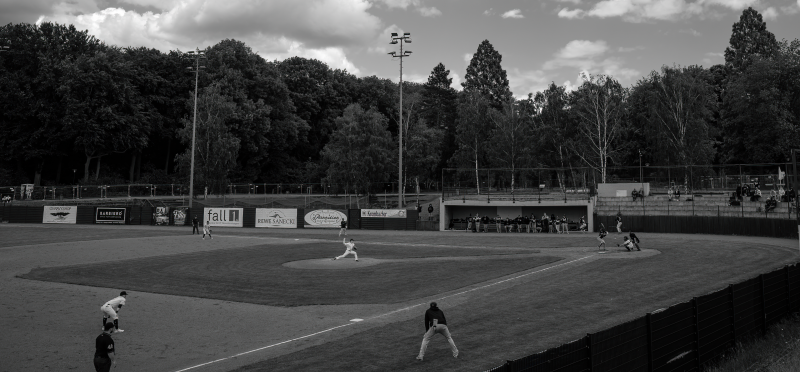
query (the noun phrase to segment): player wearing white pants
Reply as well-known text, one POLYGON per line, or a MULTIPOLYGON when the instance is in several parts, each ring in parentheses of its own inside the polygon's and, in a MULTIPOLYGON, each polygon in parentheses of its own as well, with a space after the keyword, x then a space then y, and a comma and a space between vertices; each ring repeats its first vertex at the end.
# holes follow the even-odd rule
POLYGON ((122 291, 119 296, 107 302, 101 307, 101 311, 103 314, 103 327, 110 318, 112 320, 115 327, 115 332, 123 332, 125 330, 119 329, 118 318, 118 313, 125 304, 127 293, 124 291, 122 291))
POLYGON ((616 218, 617 226, 618 233, 622 233, 621 232, 622 221, 621 216, 618 215, 616 218))
POLYGON ((206 233, 208 235, 210 239, 213 239, 213 237, 211 234, 211 227, 207 224, 209 223, 205 223, 203 227, 203 240, 205 240, 206 233))
POLYGON ((349 254, 353 254, 355 258, 355 261, 358 261, 358 257, 356 251, 355 243, 353 243, 353 239, 350 239, 350 240, 349 244, 344 237, 343 242, 344 246, 345 244, 346 249, 345 253, 341 255, 334 258, 332 259, 335 260, 339 260, 337 259, 343 258, 349 255, 349 254))

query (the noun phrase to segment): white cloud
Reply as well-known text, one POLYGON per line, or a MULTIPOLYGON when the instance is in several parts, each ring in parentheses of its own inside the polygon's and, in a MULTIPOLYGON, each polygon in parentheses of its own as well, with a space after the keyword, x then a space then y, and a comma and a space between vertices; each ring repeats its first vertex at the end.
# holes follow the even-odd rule
POLYGON ((704 54, 705 57, 701 59, 702 64, 708 66, 716 64, 722 63, 724 58, 724 53, 709 52, 704 54))
POLYGON ((417 10, 421 13, 420 14, 426 17, 434 17, 442 15, 441 11, 434 7, 421 7, 417 10))
POLYGON ((391 51, 395 50, 399 52, 399 48, 392 44, 390 44, 391 38, 391 33, 396 33, 399 35, 403 35, 403 30, 396 25, 392 24, 392 25, 384 29, 376 38, 373 42, 371 47, 368 48, 368 51, 372 53, 378 53, 382 54, 391 52, 391 51))
POLYGON ((545 73, 541 70, 524 71, 514 68, 507 71, 507 77, 509 81, 509 87, 513 94, 518 99, 526 98, 529 93, 534 93, 546 89, 549 82, 545 73))
POLYGON ((359 71, 346 56, 346 48, 367 45, 373 40, 381 26, 379 19, 366 11, 373 5, 367 0, 307 0, 301 8, 292 0, 278 0, 266 2, 243 0, 230 0, 223 2, 200 0, 165 0, 162 5, 153 0, 123 0, 136 5, 151 6, 159 9, 173 6, 158 13, 148 12, 140 13, 119 8, 92 9, 90 0, 79 0, 71 4, 60 3, 53 7, 52 15, 40 17, 40 21, 50 21, 66 24, 72 24, 109 44, 120 46, 146 46, 165 51, 177 49, 188 50, 210 46, 226 38, 241 40, 262 56, 279 59, 295 55, 322 60, 334 68, 344 68, 354 73, 359 71))
POLYGON ((602 40, 595 41, 581 40, 574 40, 569 42, 566 46, 556 53, 556 57, 559 59, 571 59, 591 57, 605 53, 609 48, 606 42, 602 40))
POLYGON ((377 0, 377 2, 381 2, 390 8, 396 8, 407 9, 410 5, 415 7, 420 5, 420 0, 377 0))
POLYGON ((562 8, 558 13, 558 17, 562 18, 573 19, 579 19, 584 17, 585 13, 582 9, 578 9, 570 10, 567 8, 562 8))
POLYGON ((129 4, 134 5, 150 7, 162 10, 167 10, 173 8, 180 0, 120 0, 120 2, 129 4))
POLYGON ((465 63, 465 65, 469 65, 469 62, 470 64, 472 57, 473 59, 473 54, 469 53, 465 53, 462 57, 465 63))
MULTIPOLYGON (((588 9, 573 9, 563 8, 559 13, 559 17, 571 19, 580 18, 584 16, 603 18, 620 17, 629 22, 641 22, 651 20, 677 20, 697 16, 704 17, 713 13, 715 8, 720 8, 739 11, 749 6, 758 5, 762 0, 630 0, 601 0, 588 9)), ((771 17, 773 12, 777 15, 777 10, 766 8, 771 17)))
POLYGON ((612 51, 605 41, 601 40, 596 41, 578 40, 573 40, 566 44, 564 47, 554 54, 553 58, 545 62, 542 68, 547 71, 551 70, 566 69, 581 71, 585 73, 599 74, 603 74, 611 76, 620 81, 630 81, 641 75, 639 71, 625 66, 625 62, 623 58, 607 55, 612 51))
POLYGON ((509 18, 520 19, 525 18, 522 14, 520 9, 514 9, 506 12, 501 15, 501 17, 505 19, 509 18))
POLYGON ((461 84, 462 82, 461 78, 458 74, 451 71, 450 76, 452 79, 452 83, 451 87, 452 87, 456 90, 461 91, 463 88, 461 84))
POLYGON ((493 8, 489 8, 483 12, 483 15, 487 16, 491 16, 495 14, 494 13, 493 8))
POLYGON ((557 2, 568 3, 576 4, 576 5, 581 3, 581 0, 556 0, 557 2))
POLYGON ((779 13, 778 12, 774 7, 768 7, 768 8, 762 11, 761 13, 764 19, 770 20, 774 20, 777 19, 779 13))

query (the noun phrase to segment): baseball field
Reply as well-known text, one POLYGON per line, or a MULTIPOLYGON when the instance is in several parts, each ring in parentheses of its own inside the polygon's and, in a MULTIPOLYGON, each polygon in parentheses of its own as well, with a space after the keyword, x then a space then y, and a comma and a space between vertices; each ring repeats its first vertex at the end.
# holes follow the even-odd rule
POLYGON ((112 335, 117 345, 118 364, 113 371, 481 371, 582 336, 800 260, 796 240, 747 237, 640 233, 642 252, 629 252, 616 246, 622 236, 612 232, 606 239, 610 253, 598 255, 596 234, 538 234, 349 230, 347 238, 355 238, 359 263, 350 256, 336 261, 330 259, 345 252, 337 229, 214 229, 214 239, 203 240, 186 227, 1 224, 0 235, 0 371, 91 371, 95 337, 100 333, 102 316, 100 305, 127 290, 127 305, 118 313, 124 333, 112 335), (424 331, 423 314, 433 300, 444 312, 460 355, 454 360, 443 337, 433 337, 423 362, 415 360, 424 331))

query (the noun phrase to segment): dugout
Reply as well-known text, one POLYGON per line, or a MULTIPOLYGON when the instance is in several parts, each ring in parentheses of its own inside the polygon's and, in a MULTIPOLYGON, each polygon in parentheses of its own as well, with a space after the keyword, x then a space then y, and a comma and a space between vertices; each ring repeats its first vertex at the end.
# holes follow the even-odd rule
POLYGON ((445 201, 440 198, 440 205, 441 217, 439 223, 439 231, 447 230, 449 223, 452 219, 466 219, 477 214, 482 217, 487 216, 491 218, 508 218, 513 219, 519 216, 529 216, 534 215, 538 220, 544 214, 550 215, 554 214, 559 217, 566 216, 568 220, 576 222, 583 216, 586 220, 589 231, 593 231, 594 221, 594 206, 590 200, 534 201, 493 200, 489 201, 462 199, 445 201))

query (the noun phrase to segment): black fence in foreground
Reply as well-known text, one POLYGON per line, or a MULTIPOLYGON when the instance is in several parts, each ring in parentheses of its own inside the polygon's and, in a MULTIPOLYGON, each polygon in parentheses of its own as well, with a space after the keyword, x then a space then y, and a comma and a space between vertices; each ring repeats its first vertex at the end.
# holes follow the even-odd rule
POLYGON ((545 351, 515 360, 511 360, 486 372, 581 372, 640 371, 657 372, 680 371, 699 371, 715 362, 739 342, 765 333, 769 325, 776 322, 789 313, 800 310, 800 265, 796 263, 709 294, 650 313, 644 316, 545 351))

